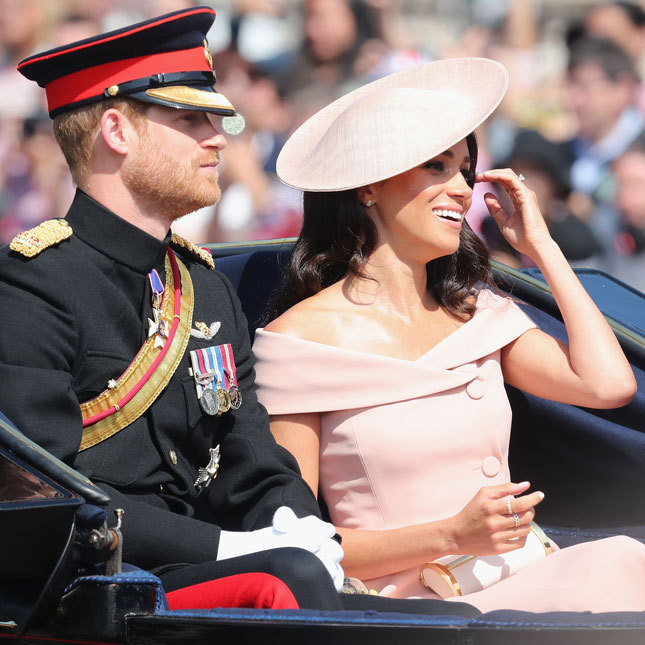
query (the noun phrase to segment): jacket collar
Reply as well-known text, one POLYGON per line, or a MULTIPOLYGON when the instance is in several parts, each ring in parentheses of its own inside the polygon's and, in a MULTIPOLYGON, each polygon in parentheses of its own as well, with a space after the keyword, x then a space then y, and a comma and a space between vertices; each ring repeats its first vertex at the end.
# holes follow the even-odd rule
POLYGON ((75 236, 104 255, 140 273, 147 273, 162 261, 170 241, 170 231, 163 240, 159 240, 123 219, 99 203, 81 190, 77 189, 73 202, 66 216, 74 232, 75 236))

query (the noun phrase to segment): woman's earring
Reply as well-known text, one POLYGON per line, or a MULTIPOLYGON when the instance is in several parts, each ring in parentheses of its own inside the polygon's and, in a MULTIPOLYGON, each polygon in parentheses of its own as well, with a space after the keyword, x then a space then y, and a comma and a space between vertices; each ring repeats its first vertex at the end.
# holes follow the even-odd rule
POLYGON ((373 203, 372 199, 368 200, 365 204, 366 207, 370 207, 373 203))

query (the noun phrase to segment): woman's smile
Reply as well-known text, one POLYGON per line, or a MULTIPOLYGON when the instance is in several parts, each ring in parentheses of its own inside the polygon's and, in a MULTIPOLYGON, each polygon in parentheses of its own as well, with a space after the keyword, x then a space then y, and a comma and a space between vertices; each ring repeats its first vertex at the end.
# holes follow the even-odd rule
POLYGON ((438 218, 442 220, 451 227, 460 229, 464 215, 463 210, 452 209, 448 208, 433 208, 432 213, 438 218))

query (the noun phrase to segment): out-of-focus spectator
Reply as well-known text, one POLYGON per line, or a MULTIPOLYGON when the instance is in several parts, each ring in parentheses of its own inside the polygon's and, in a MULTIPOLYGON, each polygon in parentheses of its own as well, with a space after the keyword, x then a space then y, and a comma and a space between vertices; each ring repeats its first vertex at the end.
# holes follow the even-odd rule
MULTIPOLYGON (((42 91, 33 101, 24 102, 25 95, 16 90, 17 102, 23 112, 13 114, 17 107, 11 104, 13 83, 8 79, 8 89, 0 93, 11 107, 7 109, 0 109, 0 161, 3 168, 0 196, 2 215, 0 219, 0 242, 8 242, 19 232, 37 225, 43 220, 64 215, 73 197, 73 189, 70 175, 59 148, 54 139, 50 120, 47 115, 42 91)), ((93 35, 100 31, 98 23, 92 18, 80 13, 64 13, 56 17, 46 34, 42 23, 46 14, 51 20, 54 14, 43 10, 52 4, 40 1, 37 10, 29 0, 24 4, 22 18, 31 20, 30 27, 23 25, 21 32, 8 40, 9 46, 6 51, 11 53, 11 64, 4 69, 3 74, 7 79, 18 78, 18 83, 26 81, 29 87, 39 88, 17 72, 15 59, 31 53, 33 48, 47 42, 51 47, 93 35)), ((12 29, 12 19, 3 24, 4 31, 12 29)))
POLYGON ((622 49, 607 39, 584 37, 573 42, 568 65, 567 84, 568 105, 577 119, 578 135, 562 145, 570 160, 570 179, 573 190, 586 197, 586 201, 578 200, 576 208, 581 217, 590 215, 594 204, 610 201, 613 193, 612 163, 644 129, 643 118, 635 102, 638 79, 632 60, 622 49))
POLYGON ((288 103, 280 93, 274 79, 261 69, 247 64, 244 77, 239 76, 243 63, 232 65, 229 56, 229 63, 223 63, 222 91, 231 91, 236 105, 246 120, 246 128, 242 134, 228 139, 227 158, 222 171, 223 194, 218 209, 217 227, 218 239, 239 239, 239 233, 244 233, 247 239, 260 239, 297 235, 300 229, 301 218, 297 195, 293 194, 294 208, 284 208, 282 196, 287 189, 278 181, 275 172, 276 159, 293 119, 293 114, 288 103))
POLYGON ((25 119, 21 125, 20 140, 17 146, 8 151, 3 165, 2 184, 0 191, 0 207, 2 214, 0 221, 0 243, 7 243, 18 233, 52 217, 62 217, 71 203, 73 192, 70 176, 63 157, 51 132, 51 125, 46 114, 25 119))
MULTIPOLYGON (((568 260, 577 261, 592 257, 600 251, 600 247, 587 223, 572 214, 567 204, 571 190, 567 175, 566 161, 560 147, 547 139, 538 132, 531 130, 520 130, 516 136, 510 156, 494 164, 498 167, 511 167, 515 172, 524 176, 526 185, 534 191, 540 207, 552 236, 568 260)), ((482 223, 482 232, 493 258, 517 268, 526 264, 526 258, 521 257, 505 242, 492 218, 488 215, 482 223)), ((498 195, 503 201, 507 200, 504 193, 498 195)), ((508 203, 507 207, 512 210, 512 204, 508 203)))
POLYGON ((16 70, 16 64, 23 58, 32 53, 41 42, 48 25, 48 4, 40 0, 0 0, 0 88, 0 118, 12 118, 21 119, 34 112, 41 103, 41 92, 37 86, 20 75, 16 70))
POLYGON ((229 40, 222 50, 228 48, 236 49, 245 60, 254 65, 258 65, 271 74, 278 74, 300 42, 299 4, 286 0, 235 0, 232 4, 230 13, 223 14, 218 10, 219 29, 223 28, 222 16, 228 22, 229 40))
POLYGON ((377 9, 362 0, 303 0, 303 39, 302 46, 292 64, 285 66, 281 80, 282 89, 288 95, 312 84, 330 87, 330 95, 343 93, 354 86, 356 79, 364 75, 370 67, 362 57, 368 56, 372 65, 377 64, 386 51, 379 25, 377 9))
POLYGON ((613 169, 616 182, 616 190, 613 205, 605 204, 598 208, 592 217, 592 221, 600 234, 599 239, 602 244, 602 251, 590 265, 603 270, 644 292, 645 292, 645 135, 641 135, 613 162, 613 169))
POLYGON ((637 95, 636 102, 643 114, 645 114, 645 61, 645 11, 642 5, 636 3, 619 0, 594 4, 581 19, 570 26, 567 36, 567 41, 570 45, 578 38, 585 36, 591 36, 609 39, 624 50, 632 60, 641 80, 637 89, 637 95))
POLYGON ((588 35, 610 39, 624 49, 632 59, 637 69, 642 75, 645 71, 644 65, 645 43, 645 12, 642 5, 632 2, 616 1, 618 2, 603 2, 591 7, 585 17, 583 24, 584 30, 588 35))
POLYGON ((101 27, 100 21, 96 20, 92 16, 81 13, 72 13, 67 15, 51 29, 48 39, 48 45, 52 48, 62 46, 70 42, 73 42, 94 36, 101 27))

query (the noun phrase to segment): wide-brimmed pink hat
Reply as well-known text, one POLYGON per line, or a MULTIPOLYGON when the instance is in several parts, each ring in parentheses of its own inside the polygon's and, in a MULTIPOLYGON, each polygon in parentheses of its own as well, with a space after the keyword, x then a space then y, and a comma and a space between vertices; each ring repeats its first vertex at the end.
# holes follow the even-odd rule
POLYGON ((472 132, 492 113, 502 100, 508 84, 508 72, 503 65, 493 60, 481 58, 463 58, 435 61, 384 77, 354 90, 330 104, 311 117, 294 132, 285 144, 277 160, 277 174, 285 184, 301 190, 329 192, 356 188, 394 176, 415 167, 448 149, 472 132))

